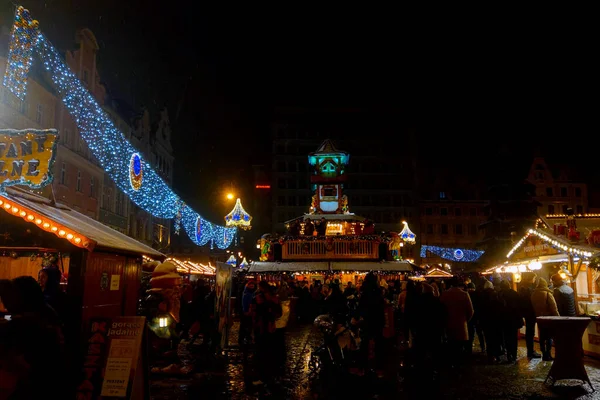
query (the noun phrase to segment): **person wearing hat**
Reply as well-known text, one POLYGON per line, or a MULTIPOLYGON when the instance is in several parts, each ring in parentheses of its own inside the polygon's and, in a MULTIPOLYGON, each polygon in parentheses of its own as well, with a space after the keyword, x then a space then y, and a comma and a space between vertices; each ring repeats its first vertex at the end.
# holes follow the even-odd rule
POLYGON ((559 274, 554 274, 551 278, 554 288, 553 294, 557 304, 558 311, 560 316, 566 316, 575 317, 576 313, 574 291, 563 279, 559 274))

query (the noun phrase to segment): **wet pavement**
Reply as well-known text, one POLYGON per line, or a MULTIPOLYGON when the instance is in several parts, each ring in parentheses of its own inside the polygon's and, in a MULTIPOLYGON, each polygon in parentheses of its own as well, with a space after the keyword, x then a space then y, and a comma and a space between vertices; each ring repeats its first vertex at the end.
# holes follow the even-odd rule
MULTIPOLYGON (((404 366, 405 360, 401 349, 391 348, 387 353, 390 362, 386 368, 382 377, 368 376, 360 377, 352 376, 337 385, 333 382, 325 382, 311 375, 308 366, 311 350, 321 343, 321 334, 310 325, 288 328, 286 333, 287 357, 284 378, 268 397, 260 390, 261 386, 252 386, 252 357, 245 358, 243 353, 238 349, 227 351, 216 367, 212 366, 203 372, 196 372, 184 378, 155 377, 151 382, 151 400, 183 400, 204 398, 223 399, 258 399, 262 398, 301 399, 372 399, 395 399, 428 397, 444 399, 600 399, 600 362, 586 357, 586 369, 592 383, 599 393, 593 393, 587 384, 583 385, 579 382, 560 381, 553 387, 543 384, 552 363, 540 359, 528 360, 523 340, 519 344, 518 362, 514 364, 488 365, 483 354, 475 352, 470 363, 457 372, 445 369, 436 377, 404 366)), ((234 326, 229 343, 237 343, 236 330, 234 326)))

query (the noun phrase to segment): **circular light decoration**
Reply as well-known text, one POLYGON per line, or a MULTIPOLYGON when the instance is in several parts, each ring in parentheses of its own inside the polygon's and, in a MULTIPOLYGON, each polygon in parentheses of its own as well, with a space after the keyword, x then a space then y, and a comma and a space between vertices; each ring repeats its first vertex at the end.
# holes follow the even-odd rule
POLYGON ((455 259, 460 260, 464 257, 464 252, 460 249, 455 249, 453 254, 455 259))
POLYGON ((140 189, 142 185, 143 172, 142 169, 142 163, 140 155, 137 153, 133 153, 130 160, 129 176, 130 180, 131 187, 136 191, 140 189))

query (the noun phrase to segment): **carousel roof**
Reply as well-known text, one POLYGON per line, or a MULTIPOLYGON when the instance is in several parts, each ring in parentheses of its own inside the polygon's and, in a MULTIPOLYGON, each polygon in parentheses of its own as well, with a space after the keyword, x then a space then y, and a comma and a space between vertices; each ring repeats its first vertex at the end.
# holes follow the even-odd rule
POLYGON ((149 256, 158 259, 166 259, 165 255, 152 248, 93 219, 60 203, 53 204, 51 200, 15 187, 6 189, 0 196, 3 202, 3 209, 8 212, 5 206, 9 204, 15 206, 11 209, 20 208, 19 214, 14 216, 20 216, 26 221, 31 223, 48 232, 72 241, 74 245, 91 251, 99 249, 119 251, 149 256), (77 234, 85 238, 79 242, 73 242, 77 238, 77 234), (51 225, 62 228, 50 230, 51 225), (43 229, 47 223, 48 229, 43 229), (63 235, 58 234, 62 231, 63 235))
POLYGON ((365 218, 357 215, 353 213, 346 214, 306 214, 287 221, 284 223, 288 224, 296 220, 302 220, 306 219, 315 220, 319 220, 323 218, 328 221, 336 221, 359 222, 364 222, 365 218))
POLYGON ((381 262, 375 261, 351 261, 329 262, 273 262, 259 261, 253 262, 249 265, 248 272, 288 272, 311 271, 359 271, 364 272, 373 271, 410 272, 421 269, 417 266, 407 261, 401 261, 385 261, 381 262))

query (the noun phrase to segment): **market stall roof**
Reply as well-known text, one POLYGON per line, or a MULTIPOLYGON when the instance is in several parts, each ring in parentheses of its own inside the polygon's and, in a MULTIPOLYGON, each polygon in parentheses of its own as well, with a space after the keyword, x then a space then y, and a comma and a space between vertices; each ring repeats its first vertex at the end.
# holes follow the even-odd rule
POLYGON ((123 252, 149 256, 156 259, 166 259, 165 255, 146 245, 60 203, 52 204, 51 200, 15 187, 6 188, 6 192, 0 194, 3 208, 8 213, 14 214, 50 233, 54 233, 58 236, 71 240, 72 244, 92 251, 100 249, 109 250, 115 250, 123 252), (83 236, 83 240, 75 235, 83 236))
POLYGON ((407 261, 401 260, 403 261, 386 261, 382 262, 374 261, 371 262, 367 261, 349 261, 331 262, 331 271, 379 271, 402 272, 410 272, 421 269, 417 266, 407 261))
POLYGON ((249 264, 248 272, 258 273, 263 272, 286 272, 309 271, 329 271, 329 262, 278 262, 260 261, 256 261, 249 264))
POLYGON ((326 220, 333 220, 337 221, 342 220, 350 222, 364 222, 365 218, 352 213, 346 214, 305 214, 287 221, 284 223, 288 224, 296 220, 305 220, 303 219, 320 220, 322 217, 326 220))
POLYGON ((453 274, 438 268, 433 268, 428 271, 425 275, 426 278, 449 278, 453 277, 453 274))

